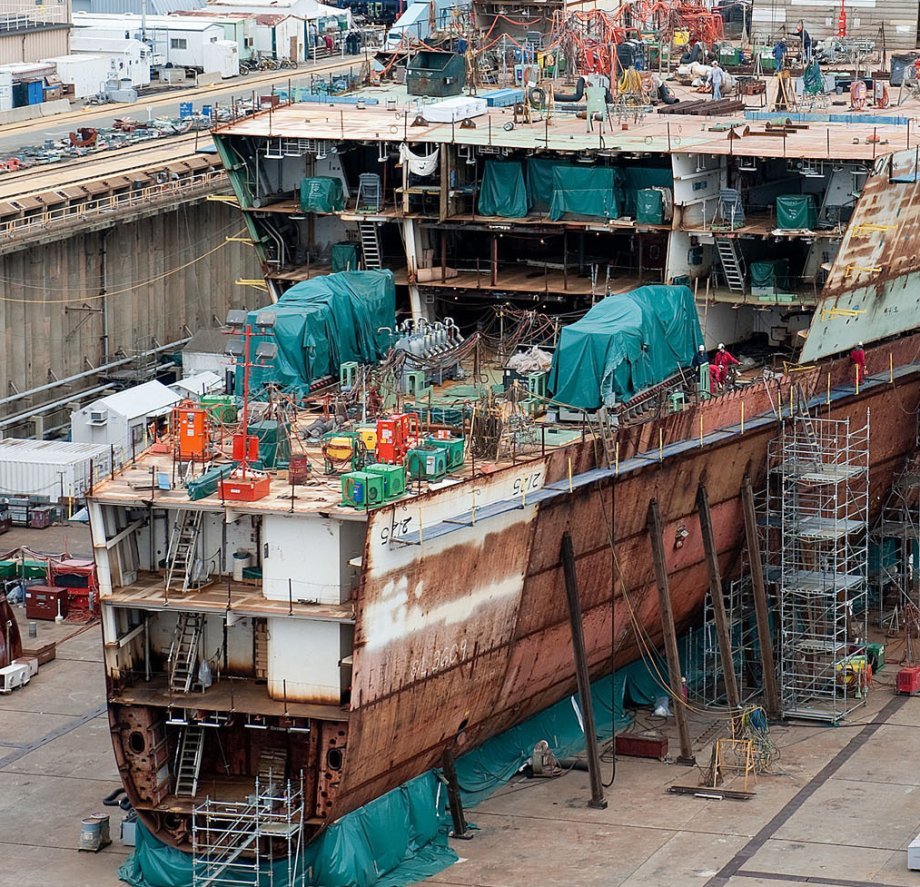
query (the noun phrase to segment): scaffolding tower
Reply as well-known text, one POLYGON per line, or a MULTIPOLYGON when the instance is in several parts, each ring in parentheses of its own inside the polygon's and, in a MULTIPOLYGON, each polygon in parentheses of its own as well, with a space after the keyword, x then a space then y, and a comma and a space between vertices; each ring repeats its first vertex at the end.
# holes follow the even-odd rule
POLYGON ((256 778, 254 793, 243 801, 216 801, 209 798, 193 809, 193 887, 235 887, 239 885, 266 887, 291 887, 302 882, 304 876, 302 846, 304 810, 302 775, 298 786, 289 781, 256 778))
MULTIPOLYGON (((870 578, 877 591, 878 605, 878 624, 891 636, 898 635, 903 627, 916 620, 920 607, 920 563, 920 454, 914 452, 894 481, 870 536, 870 578)), ((908 643, 912 632, 907 631, 908 643)))
POLYGON ((862 427, 854 427, 850 420, 817 419, 804 412, 786 421, 778 445, 771 446, 768 530, 779 539, 778 584, 780 627, 780 686, 784 716, 837 722, 865 701, 868 574, 868 522, 869 414, 862 427))

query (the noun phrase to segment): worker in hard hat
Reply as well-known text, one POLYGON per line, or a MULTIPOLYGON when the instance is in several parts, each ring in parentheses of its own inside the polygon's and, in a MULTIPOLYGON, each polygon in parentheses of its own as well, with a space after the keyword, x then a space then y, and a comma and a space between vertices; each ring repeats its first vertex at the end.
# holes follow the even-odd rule
POLYGON ((856 384, 858 385, 862 383, 865 377, 866 361, 866 357, 862 342, 860 340, 855 348, 851 350, 849 357, 850 361, 854 368, 856 384))
POLYGON ((712 393, 712 380, 710 374, 711 368, 708 355, 706 351, 705 346, 701 344, 692 359, 692 367, 696 374, 698 387, 698 393, 702 396, 707 395, 712 393))
POLYGON ((722 87, 725 81, 725 73, 718 61, 713 61, 708 75, 707 79, 711 86, 712 92, 712 98, 714 101, 721 100, 722 96, 722 87))
POLYGON ((729 368, 734 365, 739 365, 739 361, 726 349, 724 343, 720 343, 714 357, 712 363, 716 370, 716 381, 719 386, 724 385, 728 376, 729 368))

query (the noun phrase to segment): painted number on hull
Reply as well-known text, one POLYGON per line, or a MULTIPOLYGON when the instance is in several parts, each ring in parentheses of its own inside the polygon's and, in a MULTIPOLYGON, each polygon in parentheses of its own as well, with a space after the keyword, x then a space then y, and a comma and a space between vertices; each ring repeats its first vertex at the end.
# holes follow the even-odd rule
POLYGON ((412 518, 411 516, 395 522, 390 526, 382 526, 379 534, 380 538, 380 544, 385 546, 391 541, 406 535, 410 532, 412 518))
POLYGON ((514 495, 519 496, 523 493, 528 493, 541 487, 542 485, 543 471, 539 470, 529 475, 521 477, 515 479, 513 487, 514 495))
POLYGON ((426 652, 419 659, 413 659, 410 665, 410 671, 409 678, 410 682, 438 672, 457 664, 466 657, 467 647, 467 640, 463 639, 458 643, 454 643, 448 646, 433 649, 430 653, 426 652))

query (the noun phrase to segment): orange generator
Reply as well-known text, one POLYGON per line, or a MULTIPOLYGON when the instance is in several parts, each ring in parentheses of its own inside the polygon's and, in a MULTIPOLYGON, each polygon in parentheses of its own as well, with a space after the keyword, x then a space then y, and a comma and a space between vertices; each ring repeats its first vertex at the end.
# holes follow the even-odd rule
POLYGON ((389 464, 401 464, 410 448, 418 443, 419 435, 419 421, 416 413, 401 413, 377 420, 377 436, 376 457, 378 462, 389 464))
POLYGON ((209 424, 207 410, 191 403, 185 403, 176 408, 174 415, 174 425, 178 439, 179 458, 183 461, 206 461, 209 455, 209 424))

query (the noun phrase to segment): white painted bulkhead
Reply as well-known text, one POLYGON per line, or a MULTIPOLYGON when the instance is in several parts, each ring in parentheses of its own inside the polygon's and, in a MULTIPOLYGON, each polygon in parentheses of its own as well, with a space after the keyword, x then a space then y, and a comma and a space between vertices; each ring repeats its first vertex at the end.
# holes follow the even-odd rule
POLYGON ((268 692, 272 699, 305 702, 340 704, 342 690, 341 667, 341 634, 344 628, 337 623, 282 617, 268 618, 268 692))

